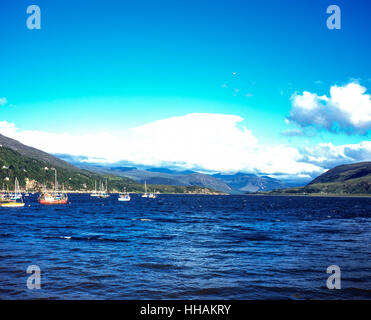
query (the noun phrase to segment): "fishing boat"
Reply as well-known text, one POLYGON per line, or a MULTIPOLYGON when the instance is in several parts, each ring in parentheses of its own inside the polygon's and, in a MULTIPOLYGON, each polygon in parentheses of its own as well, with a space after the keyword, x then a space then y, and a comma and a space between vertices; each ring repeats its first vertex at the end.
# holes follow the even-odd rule
POLYGON ((126 192, 126 188, 124 188, 124 192, 119 194, 118 201, 129 201, 131 200, 130 196, 128 192, 126 192))
POLYGON ((55 169, 54 168, 55 174, 54 190, 53 191, 49 191, 43 190, 45 191, 39 195, 38 202, 41 204, 47 205, 60 204, 67 204, 68 200, 68 195, 63 191, 58 191, 57 170, 55 169))
POLYGON ((22 196, 19 190, 19 183, 17 178, 15 178, 15 185, 14 194, 9 195, 8 199, 6 202, 2 202, 0 205, 2 207, 24 207, 24 205, 25 205, 23 201, 22 196), (18 200, 20 201, 17 201, 18 200))

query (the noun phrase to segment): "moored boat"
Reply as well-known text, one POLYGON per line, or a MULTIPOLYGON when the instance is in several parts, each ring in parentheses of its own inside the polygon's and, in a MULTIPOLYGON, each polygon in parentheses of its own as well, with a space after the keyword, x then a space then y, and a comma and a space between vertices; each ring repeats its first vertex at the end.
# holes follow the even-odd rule
POLYGON ((95 188, 94 192, 90 194, 91 197, 102 198, 109 198, 110 196, 108 192, 107 182, 107 178, 106 181, 106 185, 104 186, 102 181, 100 184, 100 189, 101 190, 97 191, 96 186, 96 180, 95 183, 95 188))
POLYGON ((3 183, 3 188, 0 194, 0 203, 3 202, 8 202, 10 199, 11 195, 9 193, 8 187, 7 185, 7 190, 4 189, 4 185, 3 183))
POLYGON ((22 195, 19 190, 19 183, 17 178, 15 178, 15 186, 14 193, 12 194, 8 194, 2 198, 2 202, 0 204, 1 207, 24 207, 25 204, 24 204, 23 200, 22 195))
POLYGON ((131 199, 130 195, 127 191, 126 193, 126 188, 125 188, 123 193, 120 193, 118 199, 118 201, 130 201, 131 199))
POLYGON ((22 202, 4 202, 6 203, 1 203, 0 206, 3 207, 24 207, 25 204, 22 202))
POLYGON ((45 205, 62 204, 67 204, 68 200, 68 195, 63 191, 58 191, 57 172, 56 168, 55 170, 55 174, 54 191, 45 191, 39 195, 38 202, 41 204, 45 205))
POLYGON ((140 197, 144 198, 148 198, 149 196, 148 192, 147 194, 147 189, 146 180, 144 183, 145 193, 141 195, 143 196, 140 197))
POLYGON ((96 182, 95 180, 95 187, 94 192, 89 195, 92 197, 99 197, 99 192, 97 191, 96 182))
POLYGON ((1 193, 0 196, 0 203, 3 202, 8 202, 10 200, 10 196, 9 194, 4 192, 5 193, 1 193))
POLYGON ((67 194, 63 193, 56 194, 56 193, 51 192, 49 193, 43 193, 39 196, 38 201, 41 204, 47 205, 50 204, 67 204, 68 200, 68 198, 67 194))
POLYGON ((152 199, 157 198, 157 193, 155 189, 154 192, 151 192, 148 197, 150 198, 154 198, 152 199))

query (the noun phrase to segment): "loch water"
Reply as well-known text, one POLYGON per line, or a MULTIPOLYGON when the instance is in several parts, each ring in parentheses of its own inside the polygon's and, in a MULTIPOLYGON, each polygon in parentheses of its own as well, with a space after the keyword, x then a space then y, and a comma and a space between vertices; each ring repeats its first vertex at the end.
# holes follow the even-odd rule
POLYGON ((116 194, 107 199, 91 199, 89 195, 71 193, 68 205, 45 206, 38 204, 36 194, 26 198, 25 208, 0 208, 0 299, 371 299, 371 198, 283 196, 160 195, 156 199, 143 198, 133 194, 131 202, 118 202, 116 194), (326 271, 330 265, 339 265, 341 272, 341 290, 329 290, 325 284, 329 276, 326 271), (29 276, 26 272, 29 265, 38 265, 41 271, 41 289, 29 290, 26 283, 29 276))

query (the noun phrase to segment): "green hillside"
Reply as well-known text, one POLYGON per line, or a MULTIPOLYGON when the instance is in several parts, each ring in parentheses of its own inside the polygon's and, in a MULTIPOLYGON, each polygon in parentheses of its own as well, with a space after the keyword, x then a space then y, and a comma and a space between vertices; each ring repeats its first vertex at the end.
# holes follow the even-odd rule
MULTIPOLYGON (((0 178, 5 188, 13 189, 15 177, 18 178, 21 188, 30 190, 39 191, 45 184, 47 188, 54 188, 54 172, 53 168, 57 169, 58 178, 58 182, 60 186, 64 185, 64 189, 68 191, 76 191, 87 192, 94 189, 95 180, 99 186, 100 181, 108 180, 108 192, 115 192, 122 191, 125 187, 128 192, 144 192, 144 186, 131 179, 112 175, 103 175, 97 174, 70 166, 63 165, 63 168, 57 165, 53 165, 46 161, 29 157, 24 155, 5 146, 0 146, 0 178)), ((168 186, 162 185, 147 185, 151 191, 155 190, 164 193, 212 193, 213 191, 209 189, 197 187, 168 186)), ((58 160, 53 162, 58 164, 58 160)))
POLYGON ((371 162, 361 162, 357 163, 338 166, 322 174, 311 182, 310 182, 308 186, 321 183, 325 183, 348 182, 352 180, 357 181, 358 178, 365 179, 371 179, 371 162))
POLYGON ((0 146, 5 147, 17 152, 23 156, 42 161, 49 163, 50 165, 60 167, 58 168, 77 169, 73 165, 52 155, 45 152, 29 146, 23 144, 18 141, 5 136, 0 133, 0 146))
POLYGON ((319 176, 307 185, 303 187, 281 189, 272 191, 271 194, 340 194, 344 195, 348 194, 371 195, 371 162, 363 162, 346 165, 342 165, 331 169, 319 176))

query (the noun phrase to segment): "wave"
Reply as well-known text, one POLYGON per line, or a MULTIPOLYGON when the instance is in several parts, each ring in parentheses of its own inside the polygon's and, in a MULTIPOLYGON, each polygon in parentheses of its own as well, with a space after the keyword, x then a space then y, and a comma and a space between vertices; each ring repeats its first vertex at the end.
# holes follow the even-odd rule
POLYGON ((108 242, 129 242, 131 241, 127 239, 115 238, 108 238, 97 236, 47 236, 43 238, 46 239, 62 239, 74 241, 89 241, 108 242))

